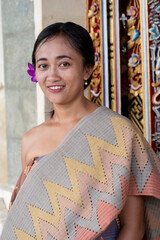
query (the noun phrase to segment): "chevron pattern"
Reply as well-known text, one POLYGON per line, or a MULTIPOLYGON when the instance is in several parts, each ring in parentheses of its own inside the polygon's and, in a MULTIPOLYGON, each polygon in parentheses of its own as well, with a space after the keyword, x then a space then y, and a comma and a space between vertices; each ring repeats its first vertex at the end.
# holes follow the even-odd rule
MULTIPOLYGON (((65 140, 63 145, 60 146, 58 150, 45 157, 32 169, 25 182, 15 202, 15 206, 19 203, 23 202, 23 210, 27 218, 28 225, 23 227, 23 223, 15 223, 12 227, 14 230, 14 239, 22 240, 26 239, 33 240, 45 240, 49 234, 54 239, 61 240, 68 239, 85 240, 94 239, 100 235, 120 212, 126 201, 128 193, 132 195, 153 195, 160 199, 159 176, 157 158, 143 138, 137 132, 132 124, 126 119, 106 110, 106 108, 99 108, 98 112, 102 111, 102 115, 99 125, 94 123, 98 133, 92 130, 93 126, 90 126, 90 121, 94 122, 97 116, 96 112, 90 114, 89 121, 82 121, 77 133, 76 127, 68 139, 65 140), (32 181, 32 186, 27 190, 27 182, 32 181), (46 209, 45 201, 49 201, 50 209, 46 209), (39 196, 45 196, 46 200, 42 201, 39 196), (73 151, 79 152, 76 159, 73 151), (36 192, 35 199, 31 200, 35 190, 36 192), (86 143, 81 149, 81 141, 86 143), (106 120, 106 127, 102 127, 106 120), (113 140, 108 137, 114 135, 113 140), (54 180, 54 175, 59 176, 59 181, 57 176, 54 180), (53 164, 54 158, 57 166, 53 164), (90 154, 86 158, 86 152, 90 154), (77 139, 81 139, 80 143, 77 139), (28 229, 32 229, 29 233, 28 229), (68 151, 68 145, 70 146, 68 151)), ((16 212, 17 208, 13 205, 11 209, 16 212)), ((151 210, 148 213, 148 218, 152 217, 151 210)), ((151 230, 153 228, 150 223, 151 230)))

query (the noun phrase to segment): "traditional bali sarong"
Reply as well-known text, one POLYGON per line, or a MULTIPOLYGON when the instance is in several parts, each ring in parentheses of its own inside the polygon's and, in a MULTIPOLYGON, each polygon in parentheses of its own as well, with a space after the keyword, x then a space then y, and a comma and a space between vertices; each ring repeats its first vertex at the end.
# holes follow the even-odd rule
POLYGON ((2 233, 1 240, 12 240, 16 239, 21 240, 52 240, 87 240, 99 238, 118 216, 123 208, 129 195, 135 195, 144 196, 145 208, 146 233, 147 239, 157 240, 160 239, 160 161, 145 139, 128 119, 104 107, 99 107, 95 111, 81 119, 69 133, 58 147, 52 152, 43 157, 29 172, 10 210, 2 233))
MULTIPOLYGON (((41 157, 37 157, 33 159, 32 159, 29 163, 27 167, 23 170, 19 178, 12 194, 12 195, 9 208, 10 209, 13 204, 13 203, 16 198, 19 191, 20 190, 23 183, 28 175, 28 174, 33 167, 43 158, 41 157)), ((94 240, 108 240, 106 239, 112 240, 116 240, 118 236, 120 229, 120 220, 118 215, 116 218, 117 219, 114 219, 103 233, 97 238, 94 240)))

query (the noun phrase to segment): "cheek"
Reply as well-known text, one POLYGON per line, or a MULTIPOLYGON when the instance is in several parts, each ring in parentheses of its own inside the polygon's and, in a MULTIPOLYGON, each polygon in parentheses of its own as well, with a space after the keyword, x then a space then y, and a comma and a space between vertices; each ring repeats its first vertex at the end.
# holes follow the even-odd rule
POLYGON ((38 81, 38 82, 42 82, 44 78, 44 74, 42 72, 36 71, 36 77, 38 81))

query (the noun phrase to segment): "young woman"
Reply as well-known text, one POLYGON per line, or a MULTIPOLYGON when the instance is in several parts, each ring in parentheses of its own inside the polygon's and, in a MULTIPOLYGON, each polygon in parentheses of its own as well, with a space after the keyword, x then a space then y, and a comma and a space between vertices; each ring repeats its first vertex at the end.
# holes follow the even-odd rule
POLYGON ((53 112, 51 117, 40 125, 32 129, 24 135, 22 142, 22 163, 23 171, 12 197, 12 205, 5 224, 1 239, 27 239, 31 240, 36 239, 81 239, 85 240, 94 239, 142 240, 146 234, 146 239, 159 239, 160 233, 155 223, 154 228, 149 217, 158 218, 160 193, 159 184, 159 175, 160 171, 158 159, 152 149, 130 121, 105 107, 99 107, 84 97, 84 88, 89 85, 94 65, 94 50, 92 41, 87 31, 75 23, 69 22, 65 23, 55 23, 42 30, 35 43, 32 56, 32 65, 35 70, 36 76, 33 80, 38 82, 44 94, 53 104, 53 112))

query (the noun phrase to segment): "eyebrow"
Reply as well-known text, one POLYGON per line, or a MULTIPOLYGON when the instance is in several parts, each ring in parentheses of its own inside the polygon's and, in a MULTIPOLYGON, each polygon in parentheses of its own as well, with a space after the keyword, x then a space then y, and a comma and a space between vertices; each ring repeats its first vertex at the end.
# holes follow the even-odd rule
MULTIPOLYGON (((65 55, 59 55, 61 56, 57 56, 56 59, 57 59, 60 60, 58 59, 68 58, 72 60, 73 59, 69 56, 65 55)), ((35 62, 38 63, 40 61, 47 61, 47 58, 40 58, 35 62)))
POLYGON ((38 63, 40 61, 46 61, 48 59, 46 58, 40 58, 35 62, 38 63))
POLYGON ((56 59, 59 59, 66 58, 73 59, 69 56, 65 55, 59 55, 61 56, 57 56, 56 59))

